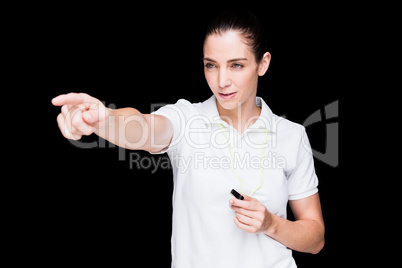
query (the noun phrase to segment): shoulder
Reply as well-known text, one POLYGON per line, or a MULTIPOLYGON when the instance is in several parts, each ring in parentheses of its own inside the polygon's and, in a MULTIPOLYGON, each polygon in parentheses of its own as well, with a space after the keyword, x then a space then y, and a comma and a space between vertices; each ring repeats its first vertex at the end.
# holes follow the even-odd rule
POLYGON ((189 101, 185 99, 179 99, 175 105, 179 108, 184 112, 186 112, 187 117, 189 115, 191 115, 202 114, 203 112, 204 107, 202 102, 192 103, 189 101))
POLYGON ((304 134, 305 130, 304 126, 298 123, 289 120, 283 117, 278 116, 274 114, 272 114, 271 123, 272 127, 277 135, 293 139, 300 140, 304 134))
POLYGON ((256 102, 258 106, 262 107, 262 114, 261 118, 263 119, 264 123, 272 133, 276 134, 276 137, 280 137, 285 140, 292 139, 296 139, 300 138, 304 130, 303 126, 299 124, 289 120, 283 117, 281 117, 273 113, 269 106, 267 104, 261 97, 257 97, 256 102))
POLYGON ((179 118, 183 120, 187 119, 192 116, 198 114, 202 113, 202 108, 201 103, 192 103, 185 99, 179 99, 176 103, 172 104, 163 103, 157 104, 155 105, 156 111, 152 112, 154 114, 167 116, 179 118))
POLYGON ((285 118, 273 115, 272 119, 274 130, 275 144, 280 152, 288 157, 288 159, 297 158, 308 154, 312 154, 310 143, 304 126, 295 122, 289 120, 285 118))

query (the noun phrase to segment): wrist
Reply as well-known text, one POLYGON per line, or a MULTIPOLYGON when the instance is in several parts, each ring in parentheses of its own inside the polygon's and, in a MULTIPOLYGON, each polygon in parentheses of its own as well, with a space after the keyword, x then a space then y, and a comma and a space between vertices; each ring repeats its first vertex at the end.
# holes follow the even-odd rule
POLYGON ((268 236, 271 237, 275 237, 278 231, 279 227, 283 222, 285 220, 286 222, 286 220, 278 216, 271 213, 271 223, 268 227, 264 233, 268 236))

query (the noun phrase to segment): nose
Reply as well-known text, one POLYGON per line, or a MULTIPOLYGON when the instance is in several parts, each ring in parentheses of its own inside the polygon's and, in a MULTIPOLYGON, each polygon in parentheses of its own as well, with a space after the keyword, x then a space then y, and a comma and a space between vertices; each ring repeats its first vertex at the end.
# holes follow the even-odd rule
POLYGON ((226 69, 225 68, 221 68, 220 70, 218 79, 219 87, 223 89, 224 88, 229 87, 231 85, 231 81, 229 77, 229 75, 226 69))

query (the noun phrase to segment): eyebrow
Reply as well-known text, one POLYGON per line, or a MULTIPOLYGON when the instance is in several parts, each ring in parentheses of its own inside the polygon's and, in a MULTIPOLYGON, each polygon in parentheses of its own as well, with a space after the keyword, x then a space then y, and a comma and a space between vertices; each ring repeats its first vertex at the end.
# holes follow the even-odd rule
MULTIPOLYGON (((233 58, 235 59, 231 59, 227 61, 228 63, 233 62, 245 60, 249 60, 246 58, 233 58)), ((216 61, 210 58, 206 57, 204 57, 203 60, 214 62, 216 63, 216 61)))

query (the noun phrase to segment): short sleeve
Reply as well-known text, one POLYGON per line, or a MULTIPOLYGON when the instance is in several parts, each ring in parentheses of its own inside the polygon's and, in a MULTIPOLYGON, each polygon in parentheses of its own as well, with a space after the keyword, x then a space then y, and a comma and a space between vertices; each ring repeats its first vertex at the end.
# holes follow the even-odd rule
POLYGON ((302 127, 301 132, 301 137, 299 143, 296 159, 296 164, 292 171, 288 174, 288 178, 289 200, 296 200, 308 197, 318 192, 318 180, 317 176, 315 172, 313 156, 310 144, 304 127, 302 127))
POLYGON ((177 146, 184 137, 185 123, 189 113, 191 112, 191 108, 192 104, 186 100, 180 99, 174 104, 170 104, 163 106, 150 114, 160 115, 166 117, 171 123, 173 127, 173 135, 172 140, 169 146, 163 150, 159 152, 151 154, 161 154, 169 151, 173 148, 177 146))

